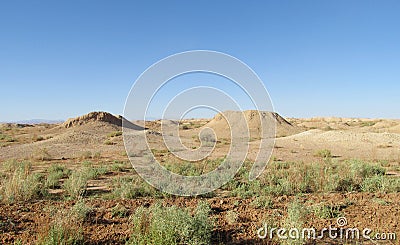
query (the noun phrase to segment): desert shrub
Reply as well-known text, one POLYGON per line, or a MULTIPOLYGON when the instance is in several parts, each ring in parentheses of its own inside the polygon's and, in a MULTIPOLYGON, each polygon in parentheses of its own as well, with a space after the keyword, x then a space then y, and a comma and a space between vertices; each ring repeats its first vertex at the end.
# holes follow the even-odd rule
POLYGON ((64 183, 63 187, 65 191, 71 198, 75 199, 84 195, 87 187, 88 176, 85 172, 77 171, 73 171, 69 177, 69 178, 64 181, 64 183))
POLYGON ((68 225, 61 225, 55 224, 50 227, 50 229, 47 234, 44 238, 40 239, 43 240, 38 243, 41 245, 77 245, 84 244, 84 239, 82 230, 77 230, 67 226, 68 225))
POLYGON ((180 175, 189 176, 198 176, 202 174, 203 167, 198 164, 193 163, 189 162, 185 162, 180 164, 175 163, 173 164, 169 164, 165 165, 166 169, 170 170, 172 172, 176 173, 180 175))
POLYGON ((43 141, 45 138, 42 136, 33 135, 32 140, 38 142, 39 141, 43 141))
POLYGON ((108 172, 108 168, 104 166, 97 167, 93 167, 92 162, 82 162, 83 168, 73 171, 69 176, 69 178, 64 181, 63 187, 66 192, 70 197, 75 199, 84 195, 86 191, 87 185, 88 180, 92 179, 96 179, 100 176, 108 172))
POLYGON ((70 215, 74 221, 81 222, 82 222, 86 221, 89 215, 92 211, 93 209, 86 204, 83 199, 79 199, 71 209, 70 211, 70 215))
POLYGON ((16 140, 16 139, 6 134, 0 133, 0 140, 7 142, 15 142, 16 140))
POLYGON ((237 183, 235 188, 231 190, 231 195, 243 198, 248 198, 261 195, 264 191, 260 189, 262 189, 263 188, 260 181, 256 180, 252 181, 240 182, 235 182, 237 183))
POLYGON ((134 227, 130 238, 127 244, 209 244, 213 225, 209 218, 210 208, 208 204, 200 201, 193 216, 187 209, 182 209, 175 206, 169 207, 163 207, 159 204, 154 205, 148 209, 141 207, 138 208, 131 218, 134 227))
POLYGON ((295 200, 288 204, 287 212, 287 216, 283 222, 283 229, 284 227, 288 231, 293 228, 296 228, 297 231, 299 231, 299 236, 295 238, 290 238, 292 237, 288 236, 288 239, 284 240, 282 244, 302 244, 304 243, 301 232, 304 227, 304 224, 306 217, 308 211, 304 205, 296 198, 295 200))
POLYGON ((125 206, 121 205, 119 203, 111 209, 112 218, 113 217, 118 217, 122 218, 123 217, 127 217, 129 213, 129 211, 125 206))
POLYGON ((367 179, 364 179, 361 185, 361 190, 365 192, 378 192, 382 187, 382 185, 384 177, 376 175, 376 176, 365 178, 367 179))
POLYGON ((316 156, 323 158, 328 158, 332 157, 331 151, 327 149, 323 149, 318 151, 315 153, 315 157, 316 156))
POLYGON ((121 177, 114 180, 113 185, 113 189, 111 193, 111 197, 114 198, 131 199, 139 197, 154 196, 158 196, 161 194, 157 190, 148 184, 139 177, 137 176, 132 177, 134 178, 128 177, 121 177))
POLYGON ((60 210, 54 214, 54 220, 50 222, 47 226, 45 225, 44 229, 45 234, 40 237, 37 243, 43 245, 72 245, 85 244, 82 227, 82 223, 86 218, 91 209, 82 201, 78 201, 70 210, 60 210))
POLYGON ((45 186, 46 188, 50 188, 59 187, 60 185, 60 179, 67 177, 70 173, 71 171, 63 166, 56 164, 54 164, 50 166, 47 172, 48 172, 46 179, 45 186))
POLYGON ((350 166, 351 171, 354 176, 362 179, 375 176, 381 176, 385 175, 385 169, 378 164, 376 163, 372 163, 356 160, 353 160, 349 161, 345 161, 344 164, 348 166, 350 166))
POLYGON ((201 133, 200 140, 203 142, 208 143, 212 143, 216 142, 216 139, 214 135, 210 133, 203 133, 202 135, 201 133))
POLYGON ((105 140, 104 143, 106 145, 115 145, 113 144, 115 143, 110 140, 105 140))
POLYGON ((31 164, 28 162, 14 162, 12 166, 8 167, 10 172, 5 175, 0 186, 0 198, 3 202, 12 203, 22 201, 27 201, 35 199, 44 195, 45 193, 43 189, 43 176, 39 174, 31 172, 31 164))
POLYGON ((361 127, 366 127, 373 126, 378 122, 372 121, 365 121, 360 124, 361 127))
POLYGON ((324 219, 337 218, 341 216, 341 207, 337 205, 316 205, 313 209, 314 214, 318 217, 324 219))
POLYGON ((36 148, 32 153, 31 157, 35 160, 39 160, 44 161, 53 159, 47 148, 43 147, 41 148, 36 148))
POLYGON ((226 220, 228 224, 232 225, 236 223, 238 221, 239 217, 238 213, 233 210, 228 210, 225 215, 225 220, 226 220))
POLYGON ((114 161, 114 162, 109 168, 110 171, 119 172, 123 172, 125 170, 126 166, 123 162, 114 161))
POLYGON ((253 207, 258 208, 272 208, 273 206, 273 202, 270 196, 261 196, 257 197, 252 201, 250 205, 253 207))
POLYGON ((115 131, 110 133, 106 136, 110 137, 114 137, 121 136, 122 135, 122 131, 115 131))
POLYGON ((97 159, 97 160, 101 158, 101 152, 95 152, 92 157, 93 159, 97 159))
POLYGON ((104 166, 100 166, 98 167, 89 167, 85 168, 82 170, 86 175, 87 179, 95 179, 99 178, 99 176, 106 174, 108 172, 108 168, 104 166))
POLYGON ((92 157, 92 152, 90 151, 84 151, 80 153, 80 159, 82 160, 91 159, 92 157))

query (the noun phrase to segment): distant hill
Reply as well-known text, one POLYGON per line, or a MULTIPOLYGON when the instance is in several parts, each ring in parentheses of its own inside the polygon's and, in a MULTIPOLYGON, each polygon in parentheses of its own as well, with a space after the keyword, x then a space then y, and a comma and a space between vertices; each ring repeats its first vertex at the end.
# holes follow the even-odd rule
POLYGON ((25 124, 43 124, 41 123, 48 124, 58 124, 63 122, 66 120, 58 120, 40 119, 28 119, 30 120, 26 120, 12 121, 0 122, 1 123, 8 123, 25 124))

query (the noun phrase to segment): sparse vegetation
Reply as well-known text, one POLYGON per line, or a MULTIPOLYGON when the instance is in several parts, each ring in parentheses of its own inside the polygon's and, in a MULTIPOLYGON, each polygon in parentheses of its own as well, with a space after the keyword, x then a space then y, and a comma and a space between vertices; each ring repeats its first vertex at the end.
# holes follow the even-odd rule
POLYGON ((315 215, 319 218, 324 219, 337 218, 341 216, 341 207, 337 205, 331 205, 319 204, 321 205, 316 205, 313 210, 315 215))
MULTIPOLYGON (((256 197, 266 195, 271 195, 275 196, 284 195, 296 195, 300 193, 318 193, 359 191, 374 192, 378 191, 383 192, 399 192, 399 187, 400 179, 385 176, 385 169, 378 163, 373 163, 355 160, 338 162, 331 159, 320 163, 302 163, 272 162, 268 165, 263 175, 257 180, 249 182, 245 175, 246 171, 239 171, 236 179, 228 183, 223 189, 229 190, 232 196, 237 196, 243 198, 256 197)), ((245 164, 244 169, 249 168, 249 164, 245 164)))

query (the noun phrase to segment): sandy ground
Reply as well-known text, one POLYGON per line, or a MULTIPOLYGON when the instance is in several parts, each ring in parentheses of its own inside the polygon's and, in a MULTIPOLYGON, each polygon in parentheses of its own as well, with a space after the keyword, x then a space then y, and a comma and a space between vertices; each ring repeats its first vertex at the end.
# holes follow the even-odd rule
MULTIPOLYGON (((389 173, 394 176, 399 175, 400 155, 400 120, 384 119, 324 118, 297 119, 293 118, 284 119, 278 115, 266 114, 267 121, 276 120, 277 136, 271 158, 276 161, 317 162, 322 159, 315 154, 324 148, 331 151, 334 159, 340 160, 351 159, 362 159, 370 161, 383 161, 387 163, 389 173)), ((9 124, 0 125, 1 134, 9 136, 0 141, 0 165, 11 159, 29 160, 33 162, 34 171, 43 171, 52 163, 59 163, 76 169, 88 151, 92 155, 98 153, 100 157, 96 161, 106 165, 116 161, 128 162, 121 133, 121 126, 106 115, 100 118, 94 117, 85 117, 62 124, 23 125, 9 124)), ((213 210, 213 216, 217 218, 217 225, 213 235, 215 241, 219 240, 223 243, 235 243, 268 244, 268 242, 255 239, 254 233, 266 213, 277 213, 281 215, 285 212, 285 206, 293 197, 282 196, 276 199, 271 210, 252 208, 248 205, 253 199, 239 199, 224 197, 216 197, 207 199, 213 210), (239 216, 237 224, 228 224, 222 217, 230 209, 238 210, 239 216)), ((381 229, 400 231, 399 222, 400 210, 399 193, 388 194, 355 193, 341 194, 305 195, 303 199, 319 202, 344 202, 349 199, 353 200, 353 204, 345 207, 343 211, 353 224, 361 226, 369 225, 381 229), (380 205, 373 201, 374 198, 385 199, 390 205, 380 205)), ((202 119, 184 120, 179 123, 171 121, 132 122, 147 128, 144 132, 151 148, 159 153, 155 157, 162 162, 180 161, 164 147, 161 123, 177 126, 182 143, 189 149, 195 150, 202 145, 198 134, 207 127, 216 131, 216 145, 209 157, 211 159, 224 157, 230 149, 230 139, 229 128, 220 114, 212 119, 202 119)), ((74 201, 45 201, 8 205, 0 204, 0 243, 11 243, 17 237, 27 241, 32 234, 38 234, 40 224, 46 223, 51 217, 43 211, 46 206, 71 206, 74 201)), ((132 212, 138 206, 147 203, 154 203, 154 199, 143 199, 133 200, 89 200, 90 204, 95 208, 84 228, 85 235, 90 237, 91 243, 121 244, 130 235, 126 218, 110 217, 110 209, 118 203, 124 205, 132 212)), ((262 137, 258 125, 264 120, 257 117, 250 111, 244 115, 250 126, 250 147, 247 158, 253 161, 256 157, 262 137)), ((89 182, 91 190, 107 190, 112 179, 113 175, 89 182)), ((177 197, 165 199, 162 201, 180 206, 194 206, 198 199, 177 197)), ((319 228, 334 222, 334 220, 322 220, 310 217, 308 224, 319 228)))

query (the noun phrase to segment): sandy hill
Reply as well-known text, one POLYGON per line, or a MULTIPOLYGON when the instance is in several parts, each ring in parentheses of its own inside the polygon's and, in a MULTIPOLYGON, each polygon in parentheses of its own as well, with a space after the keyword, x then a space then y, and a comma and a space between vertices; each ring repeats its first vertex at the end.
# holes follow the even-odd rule
POLYGON ((124 126, 128 127, 135 130, 141 130, 145 129, 126 120, 121 116, 115 116, 107 112, 89 112, 91 113, 74 118, 69 119, 62 124, 46 129, 41 130, 36 133, 43 138, 41 141, 18 144, 7 147, 7 151, 0 151, 0 159, 13 157, 22 158, 29 158, 35 151, 46 148, 54 158, 71 157, 79 156, 84 151, 102 151, 106 152, 110 151, 114 151, 118 145, 118 151, 122 151, 123 147, 122 136, 117 132, 122 132, 122 122, 124 119, 124 126))
POLYGON ((110 113, 106 112, 90 112, 88 114, 74 118, 71 118, 62 124, 65 128, 69 128, 74 127, 80 125, 84 125, 89 123, 98 122, 103 122, 118 126, 122 126, 122 117, 120 116, 115 116, 110 113))
POLYGON ((301 128, 293 125, 288 121, 282 117, 277 113, 273 112, 250 110, 241 112, 239 111, 226 111, 218 114, 208 123, 203 127, 208 127, 214 129, 218 136, 224 138, 230 136, 230 128, 226 118, 229 120, 230 124, 234 125, 240 121, 243 115, 245 119, 252 138, 261 138, 262 125, 270 125, 275 123, 276 127, 276 137, 282 137, 292 135, 303 131, 301 128))

